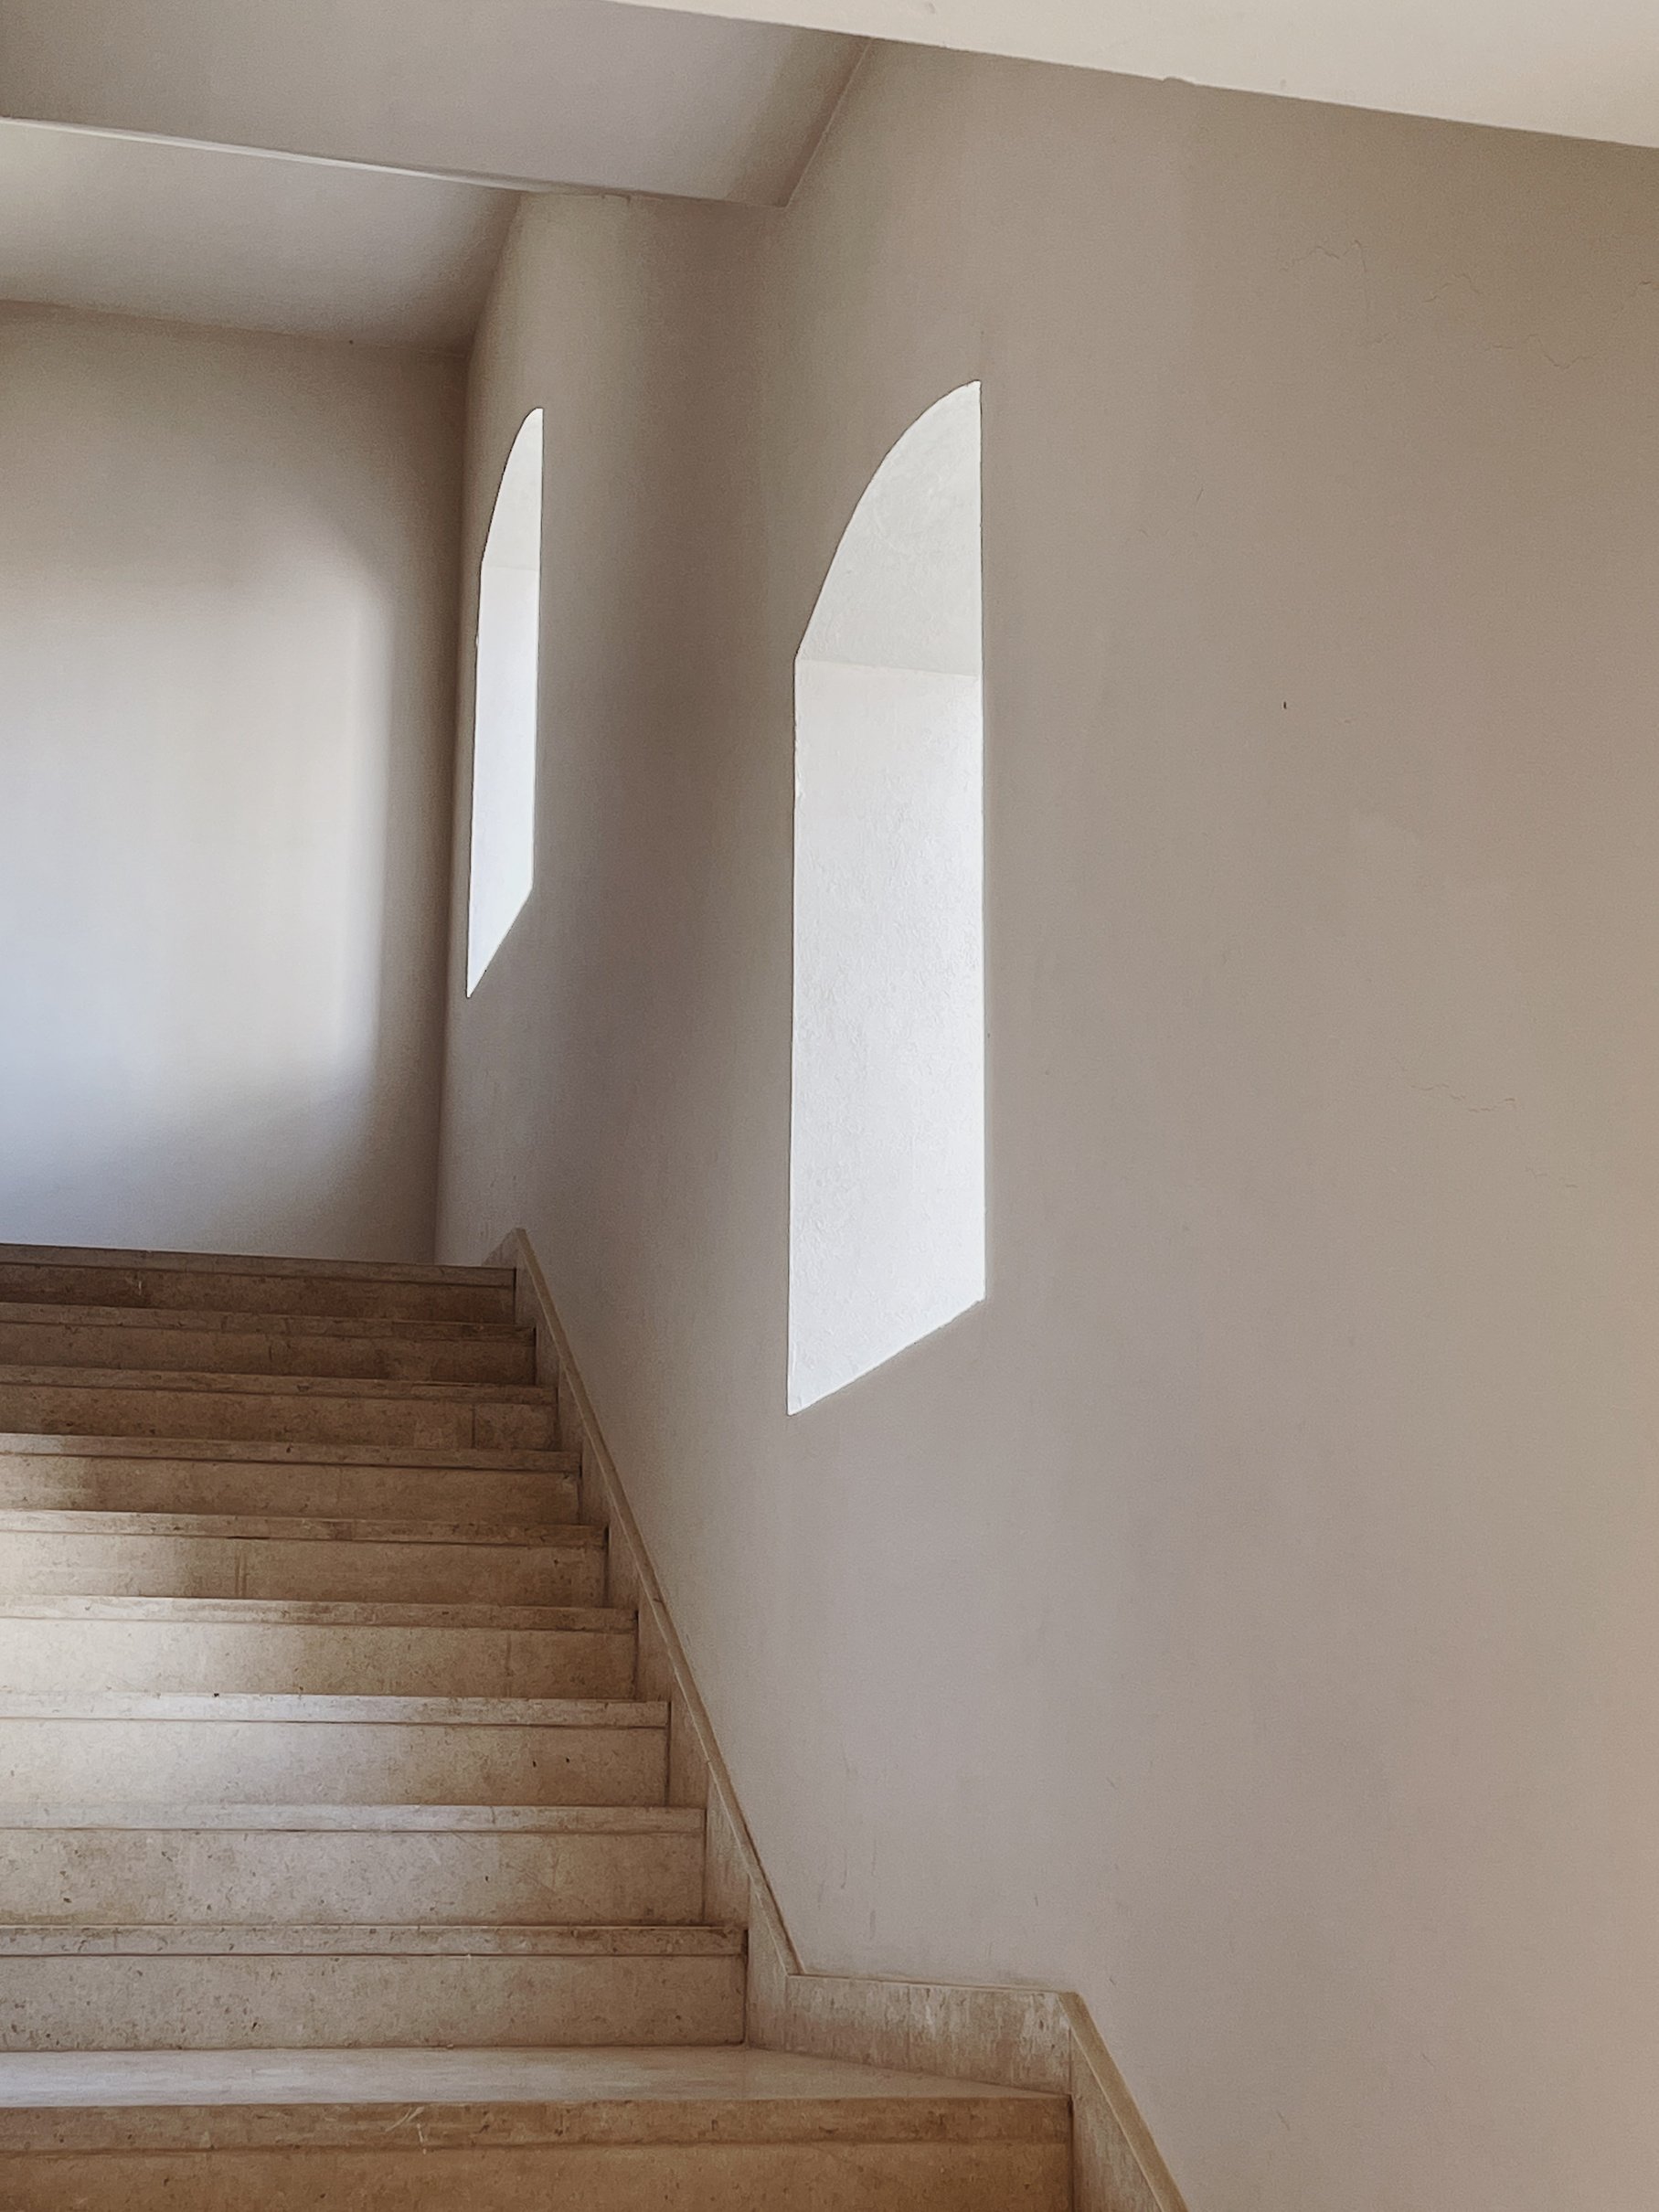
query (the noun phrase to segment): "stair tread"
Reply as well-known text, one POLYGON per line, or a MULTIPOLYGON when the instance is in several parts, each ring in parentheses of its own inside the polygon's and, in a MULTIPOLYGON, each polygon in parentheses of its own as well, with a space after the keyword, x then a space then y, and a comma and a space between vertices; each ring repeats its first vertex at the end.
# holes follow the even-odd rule
POLYGON ((0 1266, 37 1266, 43 1268, 105 1268, 119 1273, 156 1272, 272 1276, 505 1288, 514 1286, 515 1270, 503 1266, 466 1266, 421 1262, 388 1262, 149 1250, 13 1244, 0 1244, 0 1266))
POLYGON ((149 1391, 161 1395, 271 1396, 284 1398, 351 1398, 376 1400, 412 1400, 422 1403, 550 1406, 549 1392, 536 1384, 456 1383, 381 1379, 377 1377, 225 1372, 217 1370, 121 1368, 0 1363, 0 1388, 67 1388, 126 1392, 149 1391))
POLYGON ((388 2106, 420 2111, 421 2143, 430 2149, 472 2143, 577 2143, 1009 2140, 1064 2142, 1069 2130, 1069 2100, 1062 2095, 877 2068, 739 2046, 686 2047, 175 2051, 0 2053, 0 2152, 192 2149, 261 2145, 375 2146, 388 2143, 388 2106))
MULTIPOLYGON (((0 1246, 0 1396, 18 1427, 0 1430, 0 1542, 15 1545, 0 1619, 17 1690, 0 1693, 10 1804, 0 1803, 10 1873, 0 1944, 11 2001, 3 2041, 70 2047, 0 2055, 0 2155, 28 2146, 36 2100, 9 2085, 44 2058, 66 2081, 86 2044, 137 2045, 198 2040, 247 2067, 235 2044, 361 2043, 372 2062, 392 2037, 427 2042, 416 2067, 451 2043, 545 2043, 594 2034, 648 2046, 657 2032, 722 2047, 742 2033, 746 1930, 700 1920, 706 1814, 665 1801, 669 1705, 634 1696, 633 1609, 537 1600, 602 1596, 605 1529, 544 1516, 580 1511, 580 1455, 557 1451, 557 1400, 533 1376, 535 1332, 514 1320, 514 1271, 0 1246), (350 1554, 351 1545, 474 1547, 479 1558, 350 1554), (340 1565, 258 1546, 346 1544, 340 1565), (302 1654, 318 1688, 214 1689, 213 1684, 303 1682, 302 1654), (424 1442, 302 1441, 299 1429, 424 1442), (189 1438, 122 1436, 122 1427, 205 1430, 189 1438), (199 1688, 154 1689, 170 1674, 199 1688)), ((648 2100, 578 2081, 500 2095, 503 2110, 554 2114, 547 2138, 636 2132, 720 2093, 686 2091, 704 2045, 648 2100)), ((780 2140, 778 2126, 835 2131, 804 2096, 784 2089, 728 2099, 756 2140, 780 2140)), ((229 2090, 203 2100, 235 2125, 292 2124, 229 2090)), ((49 2127, 71 2106, 95 2132, 104 2098, 45 2098, 49 2127)), ((332 2090, 295 2100, 349 2127, 337 2067, 332 2090)), ((192 2092, 181 2074, 165 2100, 149 2116, 165 2131, 192 2092)))
POLYGON ((417 1344, 531 1343, 535 1333, 512 1323, 430 1320, 396 1317, 315 1315, 223 1307, 152 1309, 129 1305, 102 1306, 51 1301, 10 1301, 0 1297, 0 1326, 114 1328, 176 1334, 314 1337, 335 1340, 389 1338, 417 1344))
POLYGON ((631 1609, 570 1606, 533 1606, 298 1600, 259 1598, 82 1595, 0 1596, 0 1619, 307 1627, 376 1627, 426 1631, 440 1629, 493 1632, 621 1634, 633 1632, 636 1617, 631 1609))
MULTIPOLYGON (((429 1447, 262 1439, 161 1438, 105 1433, 67 1434, 58 1431, 0 1431, 0 1456, 122 1458, 246 1465, 388 1467, 434 1472, 571 1474, 580 1471, 579 1453, 540 1449, 445 1446, 429 1447)), ((130 1371, 112 1371, 118 1380, 132 1384, 130 1371)))
POLYGON ((51 1535, 182 1539, 420 1545, 476 1548, 603 1549, 607 1532, 587 1523, 519 1524, 482 1521, 457 1522, 321 1516, 142 1512, 84 1508, 26 1509, 0 1508, 0 1535, 51 1535))
POLYGON ((371 1804, 241 1804, 183 1802, 84 1804, 0 1804, 0 1833, 21 1831, 327 1833, 440 1833, 586 1834, 701 1834, 706 1819, 702 1809, 695 1806, 597 1806, 371 1804))
POLYGON ((107 1692, 52 1696, 0 1691, 0 1721, 198 1721, 226 1723, 302 1723, 323 1725, 463 1726, 548 1728, 665 1729, 669 1718, 666 1701, 582 1698, 516 1699, 262 1692, 107 1692))
POLYGON ((72 1924, 21 1922, 0 1924, 0 1959, 60 1957, 298 1956, 662 1958, 731 1957, 741 1953, 746 1937, 741 1927, 699 1924, 665 1926, 642 1923, 589 1926, 432 1922, 384 1924, 337 1922, 72 1924))

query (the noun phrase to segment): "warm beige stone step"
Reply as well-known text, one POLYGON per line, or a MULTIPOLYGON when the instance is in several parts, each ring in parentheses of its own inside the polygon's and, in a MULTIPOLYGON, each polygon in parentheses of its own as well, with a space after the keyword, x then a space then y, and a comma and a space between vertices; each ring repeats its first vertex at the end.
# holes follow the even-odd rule
POLYGON ((698 2049, 16 2054, 0 2057, 0 2146, 11 2212, 1067 2212, 1071 2201, 1066 2100, 741 2048, 698 2049), (388 2122, 401 2112, 419 2113, 419 2135, 388 2122))
POLYGON ((195 1370, 148 1380, 123 1370, 0 1365, 0 1427, 49 1433, 327 1443, 359 1442, 426 1449, 551 1450, 558 1444, 557 1409, 551 1395, 531 1388, 409 1383, 308 1377, 246 1378, 195 1370))
POLYGON ((626 1697, 634 1688, 634 1619, 630 1611, 600 1608, 400 1605, 223 1599, 58 1596, 0 1599, 0 1681, 17 1693, 35 1695, 154 1691, 524 1698, 626 1697))
POLYGON ((216 1798, 236 1803, 614 1805, 663 1803, 666 1792, 667 1707, 645 1701, 113 1694, 37 1696, 0 1692, 0 1801, 15 1803, 166 1802, 216 1798))
POLYGON ((232 2049, 262 2047, 612 2045, 731 2043, 743 2036, 743 1931, 721 1928, 284 1925, 276 1926, 50 1928, 29 1924, 0 1926, 0 2048, 14 2050, 232 2049))
POLYGON ((513 1317, 513 1275, 511 1270, 449 1268, 394 1263, 330 1261, 0 1245, 0 1300, 172 1309, 209 1307, 224 1311, 509 1323, 513 1317))
POLYGON ((576 1455, 555 1452, 426 1450, 387 1446, 113 1436, 87 1438, 0 1431, 0 1506, 153 1512, 253 1514, 554 1523, 573 1520, 580 1507, 576 1455))
POLYGON ((0 1303, 0 1365, 152 1371, 210 1371, 246 1375, 314 1375, 396 1380, 528 1384, 535 1380, 534 1333, 499 1324, 360 1320, 195 1311, 163 1313, 117 1307, 55 1306, 27 1303, 0 1303))
POLYGON ((681 1807, 250 1806, 188 1804, 0 1807, 0 1922, 216 1925, 303 1921, 674 1925, 697 1921, 703 1911, 703 1813, 681 1807))
POLYGON ((605 1533, 592 1526, 261 1516, 8 1510, 0 1506, 0 1596, 104 1593, 113 1595, 596 1606, 603 1603, 606 1574, 605 1533))

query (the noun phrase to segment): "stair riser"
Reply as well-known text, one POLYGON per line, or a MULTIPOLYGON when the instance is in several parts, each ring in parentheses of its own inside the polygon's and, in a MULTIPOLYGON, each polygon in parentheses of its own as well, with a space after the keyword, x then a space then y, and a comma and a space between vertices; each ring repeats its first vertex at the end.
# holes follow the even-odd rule
POLYGON ((197 2154, 6 2158, 6 2212, 1070 2212, 1070 2158, 1065 2143, 871 2143, 856 2142, 724 2146, 695 2143, 620 2147, 589 2144, 471 2150, 211 2151, 197 2154))
POLYGON ((219 1537, 117 1537, 0 1531, 0 1597, 52 1594, 293 1599, 324 1601, 599 1606, 604 1602, 605 1553, 596 1547, 430 1545, 219 1537))
POLYGON ((484 1384, 527 1384, 535 1380, 534 1346, 516 1338, 408 1341, 388 1337, 289 1335, 284 1333, 58 1324, 0 1323, 0 1364, 158 1371, 191 1371, 484 1384))
POLYGON ((264 1804, 646 1805, 665 1801, 666 1730, 656 1728, 538 1728, 438 1724, 181 1721, 0 1721, 0 1798, 20 1803, 207 1801, 264 1804))
POLYGON ((506 1324, 514 1319, 512 1288, 489 1284, 401 1282, 345 1277, 242 1274, 207 1271, 124 1270, 68 1265, 37 1266, 0 1260, 0 1303, 90 1305, 175 1312, 195 1310, 302 1315, 321 1318, 506 1324))
POLYGON ((412 1467, 116 1458, 68 1452, 0 1455, 0 1507, 27 1510, 88 1510, 187 1513, 245 1513, 303 1516, 509 1521, 532 1525, 574 1521, 580 1507, 575 1475, 412 1467))
POLYGON ((551 1398, 521 1403, 408 1398, 320 1393, 129 1388, 121 1385, 0 1383, 0 1428, 45 1434, 211 1439, 217 1441, 271 1441, 318 1444, 365 1444, 427 1450, 547 1451, 558 1449, 557 1413, 551 1398))
POLYGON ((81 1954, 0 1960, 0 2049, 85 2050, 602 2046, 725 2044, 742 2040, 743 1962, 740 1957, 318 1956, 224 1955, 120 1956, 81 1954))
POLYGON ((347 1626, 292 1626, 266 1623, 156 1622, 26 1618, 0 1619, 0 1684, 29 1696, 156 1691, 467 1697, 627 1697, 633 1690, 634 1639, 631 1632, 347 1626))
MULTIPOLYGON (((550 1926, 693 1923, 702 1911, 702 1841, 693 1834, 399 1833, 295 1833, 81 1829, 0 1833, 0 1916, 9 1922, 246 1925, 304 1922, 519 1924, 550 1926)), ((0 1961, 0 1989, 15 1962, 0 1961)))

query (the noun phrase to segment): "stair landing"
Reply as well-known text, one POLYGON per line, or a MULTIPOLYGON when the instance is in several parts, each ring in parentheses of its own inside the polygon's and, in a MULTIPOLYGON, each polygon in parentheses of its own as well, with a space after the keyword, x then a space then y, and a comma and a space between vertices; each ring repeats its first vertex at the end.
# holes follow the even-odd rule
POLYGON ((80 2212, 336 2212, 417 2203, 426 2212, 1059 2212, 1069 2201, 1067 2104, 1063 2099, 743 2049, 363 2051, 0 2055, 0 2188, 9 2212, 72 2206, 80 2212))

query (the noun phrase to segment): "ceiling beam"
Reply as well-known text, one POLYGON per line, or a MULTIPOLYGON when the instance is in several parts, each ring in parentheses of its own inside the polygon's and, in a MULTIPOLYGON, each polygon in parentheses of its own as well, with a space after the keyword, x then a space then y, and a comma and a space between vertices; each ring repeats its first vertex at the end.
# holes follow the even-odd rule
POLYGON ((786 200, 859 56, 857 42, 771 25, 617 7, 603 0, 0 0, 0 117, 197 144, 285 153, 516 186, 575 186, 768 204, 786 200))

